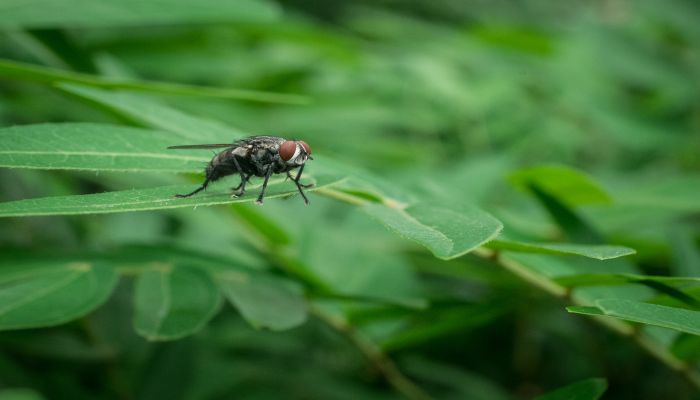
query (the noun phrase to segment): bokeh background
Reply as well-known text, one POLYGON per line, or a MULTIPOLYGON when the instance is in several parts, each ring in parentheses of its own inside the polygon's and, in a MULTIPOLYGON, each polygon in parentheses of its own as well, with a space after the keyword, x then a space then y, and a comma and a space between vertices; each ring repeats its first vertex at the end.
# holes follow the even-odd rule
MULTIPOLYGON (((611 242, 637 249, 627 266, 647 275, 698 275, 700 266, 700 5, 693 0, 490 1, 432 0, 330 1, 247 1, 236 12, 154 18, 121 17, 112 9, 112 21, 81 15, 80 1, 62 1, 73 9, 45 7, 21 22, 1 16, 0 56, 4 59, 109 78, 138 79, 304 95, 303 105, 124 91, 124 102, 148 101, 248 132, 302 138, 312 145, 315 157, 350 165, 426 200, 474 203, 499 218, 512 237, 551 242, 566 237, 532 195, 513 184, 513 172, 537 165, 564 165, 590 175, 612 201, 571 197, 578 213, 611 242)), ((0 332, 0 386, 31 388, 49 399, 216 399, 220 398, 391 399, 403 396, 387 376, 387 363, 435 398, 526 399, 580 379, 597 376, 609 379, 609 399, 697 399, 698 389, 624 337, 564 310, 566 303, 528 285, 482 258, 467 256, 451 261, 438 261, 426 251, 394 235, 347 204, 311 194, 312 205, 305 208, 299 198, 267 201, 264 207, 218 207, 80 217, 40 217, 0 220, 0 252, 104 252, 136 247, 166 249, 179 246, 271 270, 290 259, 305 264, 314 275, 356 298, 342 304, 349 326, 311 317, 305 325, 283 332, 255 331, 228 305, 198 334, 174 342, 150 343, 132 331, 132 281, 126 276, 106 304, 83 319, 55 328, 0 332), (362 352, 363 337, 376 343, 381 352, 362 352), (389 300, 402 306, 356 300, 362 297, 389 300)), ((111 108, 75 87, 59 87, 4 72, 0 73, 0 126, 73 121, 149 126, 143 119, 111 108)), ((202 176, 0 169, 0 198, 4 201, 47 196, 103 192, 185 180, 195 186, 202 176)), ((676 344, 682 356, 696 362, 700 343, 691 336, 676 344)), ((153 6, 176 10, 188 2, 175 1, 153 6)), ((0 7, 9 13, 23 6, 9 1, 0 7)), ((570 258, 549 258, 547 262, 573 263, 570 258)))

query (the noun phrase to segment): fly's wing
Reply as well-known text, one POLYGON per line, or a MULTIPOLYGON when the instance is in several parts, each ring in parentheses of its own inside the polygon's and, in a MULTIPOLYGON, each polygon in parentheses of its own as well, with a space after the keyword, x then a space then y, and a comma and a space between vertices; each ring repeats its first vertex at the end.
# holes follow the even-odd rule
POLYGON ((203 149, 220 148, 231 147, 235 146, 229 143, 227 144, 207 144, 187 145, 170 146, 166 148, 168 149, 203 149))

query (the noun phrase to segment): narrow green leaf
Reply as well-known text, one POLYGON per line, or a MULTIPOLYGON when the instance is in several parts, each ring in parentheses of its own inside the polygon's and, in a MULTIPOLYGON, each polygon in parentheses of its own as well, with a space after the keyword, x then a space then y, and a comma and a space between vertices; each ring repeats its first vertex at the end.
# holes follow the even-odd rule
POLYGON ((42 124, 18 126, 0 129, 0 166, 18 168, 118 171, 201 172, 210 158, 206 152, 181 151, 167 150, 166 146, 180 143, 184 140, 169 133, 111 125, 88 123, 49 123, 42 124))
MULTIPOLYGON (((229 187, 221 188, 227 183, 223 182, 216 185, 212 185, 207 191, 188 198, 175 198, 174 194, 191 192, 198 184, 166 186, 83 195, 61 196, 22 200, 0 203, 0 217, 11 217, 49 215, 69 215, 96 214, 167 209, 204 206, 248 202, 254 202, 259 192, 260 183, 255 185, 249 184, 246 195, 232 199, 229 187)), ((297 195, 298 191, 292 182, 285 182, 281 177, 270 181, 265 197, 267 201, 274 198, 297 195)), ((319 188, 339 182, 341 178, 334 176, 315 174, 304 175, 308 180, 315 183, 315 187, 304 190, 310 193, 319 188)))
POLYGON ((28 264, 20 263, 0 268, 0 330, 53 326, 78 318, 88 313, 100 305, 108 298, 117 282, 117 276, 112 268, 104 265, 79 262, 47 262, 40 264, 28 264))
POLYGON ((700 278, 668 277, 647 276, 634 274, 582 274, 572 275, 555 278, 554 281, 564 286, 570 287, 593 286, 616 285, 621 285, 632 283, 640 284, 656 290, 680 301, 696 309, 700 309, 700 300, 680 289, 673 286, 675 284, 700 284, 700 278))
POLYGON ((8 388, 0 391, 0 400, 42 400, 46 398, 40 394, 40 393, 28 388, 8 388))
POLYGON ((653 276, 633 274, 615 273, 610 274, 606 273, 592 273, 588 274, 579 274, 563 276, 554 278, 554 281, 561 285, 568 287, 590 286, 611 285, 616 285, 630 283, 638 283, 645 280, 657 281, 666 284, 700 284, 700 278, 690 277, 681 277, 653 276))
POLYGON ((188 139, 192 143, 228 143, 247 135, 240 131, 225 125, 219 122, 194 116, 168 106, 152 98, 139 94, 94 88, 89 86, 69 83, 60 83, 56 85, 64 91, 101 105, 110 109, 127 118, 146 126, 157 129, 177 133, 182 137, 188 139))
POLYGON ((282 330, 289 329, 304 323, 307 317, 307 306, 303 295, 287 281, 263 273, 244 273, 240 271, 229 271, 214 275, 218 284, 223 293, 249 323, 257 328, 268 328, 272 330, 282 330))
POLYGON ((510 175, 510 181, 518 187, 527 188, 532 185, 536 186, 570 206, 574 206, 584 204, 589 204, 610 203, 610 198, 602 186, 587 174, 569 167, 560 165, 544 165, 520 170, 510 175))
POLYGON ((125 27, 142 25, 219 23, 241 21, 273 21, 279 14, 278 9, 270 2, 258 0, 239 0, 231 3, 214 0, 198 0, 196 4, 186 0, 155 1, 151 0, 112 0, 105 2, 86 0, 6 0, 0 3, 0 28, 13 29, 44 28, 88 28, 125 27))
POLYGON ((635 254, 635 250, 624 246, 576 244, 568 243, 531 243, 499 239, 489 242, 486 247, 494 249, 509 250, 519 252, 548 254, 561 255, 576 255, 599 260, 607 260, 625 256, 635 254))
POLYGON ((602 236, 593 226, 570 207, 555 196, 548 193, 535 184, 531 184, 529 187, 538 200, 546 209, 552 218, 561 228, 565 232, 568 239, 574 242, 581 243, 585 243, 600 244, 606 242, 602 236))
POLYGON ((565 308, 568 312, 586 315, 599 316, 604 316, 605 314, 603 311, 596 307, 592 306, 569 306, 565 308))
POLYGON ((602 299, 595 302, 596 307, 598 311, 594 311, 587 306, 584 310, 580 307, 567 307, 568 312, 577 313, 599 315, 604 315, 617 318, 628 321, 636 322, 673 329, 679 331, 696 335, 700 335, 700 312, 678 308, 619 299, 602 299))
POLYGON ((7 60, 0 59, 0 78, 8 78, 16 80, 24 80, 52 84, 59 82, 71 82, 96 87, 112 89, 120 89, 177 95, 222 98, 264 102, 292 104, 304 104, 308 101, 305 97, 297 95, 267 92, 251 90, 190 85, 164 82, 146 81, 101 77, 93 75, 78 73, 7 60))
POLYGON ((596 400, 600 398, 607 389, 607 383, 605 379, 599 378, 590 378, 564 387, 536 398, 536 400, 596 400))
POLYGON ((381 204, 370 203, 363 206, 363 210, 393 231, 426 247, 437 257, 443 259, 450 259, 458 257, 467 253, 496 237, 502 228, 502 224, 488 213, 472 207, 451 208, 430 203, 417 203, 402 209, 389 207, 381 204))
POLYGON ((158 266, 139 275, 136 285, 134 302, 135 306, 134 326, 138 333, 150 340, 174 340, 197 332, 211 319, 218 310, 221 303, 221 297, 217 288, 206 273, 201 270, 180 265, 174 267, 166 264, 158 266))

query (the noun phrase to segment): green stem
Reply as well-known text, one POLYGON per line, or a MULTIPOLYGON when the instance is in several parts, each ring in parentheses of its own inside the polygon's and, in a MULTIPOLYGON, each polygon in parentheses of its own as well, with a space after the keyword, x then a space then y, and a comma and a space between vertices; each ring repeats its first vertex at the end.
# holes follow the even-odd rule
MULTIPOLYGON (((669 350, 653 339, 636 330, 632 325, 610 318, 592 316, 593 320, 610 330, 623 336, 629 337, 641 348, 671 369, 679 373, 692 385, 700 390, 700 372, 694 366, 683 361, 674 356, 669 350)), ((581 305, 585 306, 590 304, 572 295, 570 289, 556 283, 516 261, 500 254, 498 251, 481 247, 471 253, 479 257, 491 260, 498 265, 533 286, 569 304, 581 305)), ((319 193, 353 205, 364 205, 364 200, 343 192, 337 193, 331 189, 332 193, 317 191, 319 193)))
MULTIPOLYGON (((593 320, 605 327, 623 336, 629 337, 641 348, 671 369, 679 373, 692 385, 700 390, 700 373, 691 365, 675 357, 668 349, 633 326, 618 320, 606 317, 598 317, 592 316, 593 320)), ((489 249, 479 248, 473 253, 477 256, 494 260, 498 265, 512 273, 531 285, 561 300, 566 303, 585 306, 590 304, 572 295, 569 289, 554 282, 528 268, 522 264, 489 249)))
POLYGON ((391 386, 398 392, 406 398, 412 400, 432 400, 431 396, 409 379, 401 372, 393 361, 373 342, 343 320, 321 310, 317 307, 311 306, 310 310, 311 314, 348 338, 363 354, 384 377, 391 386))

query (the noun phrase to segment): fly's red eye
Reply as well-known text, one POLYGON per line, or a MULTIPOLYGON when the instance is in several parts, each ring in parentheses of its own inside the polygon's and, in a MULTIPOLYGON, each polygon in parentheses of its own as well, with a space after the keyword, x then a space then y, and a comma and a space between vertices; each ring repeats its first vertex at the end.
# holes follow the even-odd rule
POLYGON ((311 155, 311 150, 309 146, 306 142, 302 141, 298 141, 298 142, 304 149, 307 155, 311 155))
POLYGON ((289 161, 294 155, 296 151, 296 143, 293 141, 286 141, 281 144, 281 145, 279 149, 279 154, 282 160, 287 161, 289 161))

